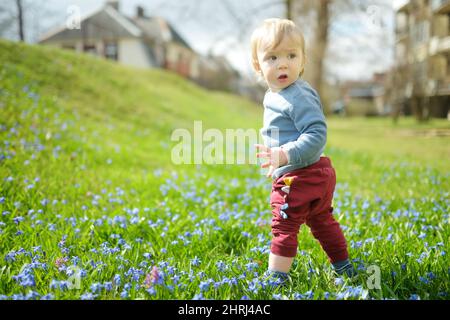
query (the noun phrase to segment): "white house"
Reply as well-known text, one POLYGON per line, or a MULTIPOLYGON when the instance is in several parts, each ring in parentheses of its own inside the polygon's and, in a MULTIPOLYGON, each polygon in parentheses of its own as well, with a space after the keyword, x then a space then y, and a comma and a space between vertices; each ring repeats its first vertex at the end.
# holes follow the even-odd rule
POLYGON ((40 44, 57 46, 63 48, 72 49, 78 52, 85 52, 117 61, 124 64, 141 68, 157 67, 169 69, 183 76, 194 79, 199 76, 196 60, 198 56, 187 43, 165 19, 158 17, 146 17, 143 7, 137 6, 136 17, 128 17, 119 11, 119 1, 108 1, 101 9, 81 19, 80 28, 76 29, 70 29, 66 26, 49 32, 39 40, 40 44))

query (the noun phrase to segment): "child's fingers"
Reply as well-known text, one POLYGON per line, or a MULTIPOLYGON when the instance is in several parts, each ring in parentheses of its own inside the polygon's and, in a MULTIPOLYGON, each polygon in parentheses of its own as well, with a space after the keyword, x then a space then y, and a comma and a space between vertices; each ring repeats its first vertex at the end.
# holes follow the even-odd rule
POLYGON ((255 148, 258 149, 259 149, 264 152, 270 152, 270 148, 267 147, 263 145, 259 144, 255 144, 255 148))
POLYGON ((271 161, 269 161, 261 165, 261 168, 266 168, 272 165, 271 161))
POLYGON ((258 153, 256 154, 257 158, 270 158, 271 154, 267 152, 261 152, 263 153, 258 153))

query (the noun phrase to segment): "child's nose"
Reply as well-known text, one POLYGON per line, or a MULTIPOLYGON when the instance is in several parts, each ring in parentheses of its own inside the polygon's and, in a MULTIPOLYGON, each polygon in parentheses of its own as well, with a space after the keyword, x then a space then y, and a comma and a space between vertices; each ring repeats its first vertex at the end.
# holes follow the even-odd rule
POLYGON ((279 59, 278 68, 282 69, 280 68, 286 68, 287 66, 287 59, 283 58, 281 58, 279 59))

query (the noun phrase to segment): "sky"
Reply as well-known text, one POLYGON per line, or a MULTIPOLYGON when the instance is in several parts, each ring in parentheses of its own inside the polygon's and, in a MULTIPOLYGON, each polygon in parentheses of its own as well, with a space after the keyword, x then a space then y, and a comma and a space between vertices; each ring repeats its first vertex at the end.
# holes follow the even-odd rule
MULTIPOLYGON (((272 5, 261 8, 261 4, 270 2, 257 0, 229 0, 229 7, 219 0, 187 0, 183 1, 167 0, 120 0, 120 11, 129 16, 135 15, 136 5, 144 6, 147 15, 154 16, 160 16, 168 20, 187 41, 195 51, 205 55, 210 51, 215 54, 224 55, 235 68, 245 75, 252 77, 253 73, 250 63, 250 50, 249 41, 251 32, 263 19, 271 17, 284 17, 283 5, 277 5, 275 0, 272 5), (257 13, 251 11, 255 6, 261 9, 257 13), (236 29, 235 25, 246 25, 246 28, 236 29)), ((360 14, 344 17, 333 24, 330 30, 330 40, 326 65, 328 72, 328 78, 346 80, 367 79, 371 77, 373 72, 379 72, 387 69, 393 64, 393 14, 387 14, 369 6, 366 11, 360 14)), ((79 7, 82 18, 104 6, 105 0, 49 0, 42 1, 40 10, 44 13, 45 21, 40 20, 39 28, 34 28, 34 41, 40 35, 52 28, 64 25, 66 20, 69 15, 68 8, 73 5, 79 7)), ((399 7, 407 0, 385 1, 395 9, 399 7)))

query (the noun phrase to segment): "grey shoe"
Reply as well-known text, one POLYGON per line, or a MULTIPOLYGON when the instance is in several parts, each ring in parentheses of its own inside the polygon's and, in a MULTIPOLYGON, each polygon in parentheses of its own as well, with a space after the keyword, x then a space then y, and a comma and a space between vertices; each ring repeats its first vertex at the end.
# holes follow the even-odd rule
POLYGON ((348 259, 347 260, 339 262, 333 263, 333 267, 336 274, 340 275, 344 275, 351 278, 357 276, 357 273, 353 266, 348 259))

